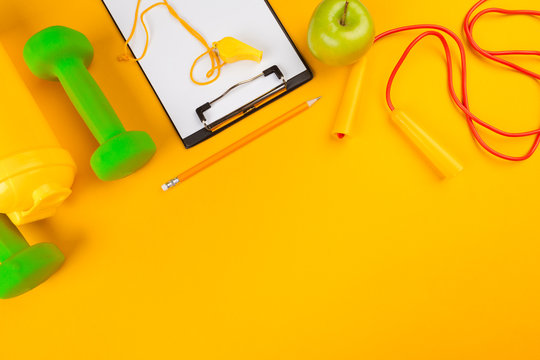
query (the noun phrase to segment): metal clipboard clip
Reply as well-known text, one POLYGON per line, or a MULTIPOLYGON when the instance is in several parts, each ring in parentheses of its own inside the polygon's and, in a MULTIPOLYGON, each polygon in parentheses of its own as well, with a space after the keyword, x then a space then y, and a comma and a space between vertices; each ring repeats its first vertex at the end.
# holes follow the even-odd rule
POLYGON ((250 112, 256 109, 265 103, 273 99, 283 93, 287 91, 287 82, 278 66, 274 65, 253 78, 240 82, 230 88, 217 98, 197 108, 196 112, 205 129, 209 131, 214 132, 220 129, 250 112), (205 112, 211 109, 212 105, 222 99, 232 91, 239 87, 252 82, 260 78, 270 76, 275 75, 282 83, 269 91, 225 116, 211 123, 208 122, 205 116, 205 112))

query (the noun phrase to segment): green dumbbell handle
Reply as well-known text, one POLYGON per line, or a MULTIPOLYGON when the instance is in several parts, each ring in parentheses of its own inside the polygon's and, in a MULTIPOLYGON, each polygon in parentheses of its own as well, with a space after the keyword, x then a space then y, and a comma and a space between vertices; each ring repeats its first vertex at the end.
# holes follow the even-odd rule
POLYGON ((123 125, 114 110, 98 85, 80 58, 66 58, 57 62, 55 68, 55 73, 75 107, 96 139, 101 144, 114 137, 126 131, 123 125))
POLYGON ((14 254, 18 253, 24 249, 28 248, 28 244, 22 235, 13 223, 9 219, 6 215, 0 213, 0 263, 4 262, 14 254))
POLYGON ((34 288, 45 281, 58 270, 64 261, 64 256, 55 245, 48 243, 42 243, 31 246, 27 243, 23 236, 6 215, 0 213, 0 299, 8 299, 22 294, 34 288))
POLYGON ((147 163, 152 157, 156 150, 155 144, 147 133, 139 131, 127 132, 107 99, 87 69, 92 62, 94 54, 93 48, 89 40, 81 33, 75 30, 60 26, 53 26, 40 31, 30 38, 26 44, 23 53, 24 59, 33 74, 43 79, 60 81, 73 104, 100 145, 93 154, 91 160, 92 169, 100 179, 108 181, 123 178, 135 172, 147 163))

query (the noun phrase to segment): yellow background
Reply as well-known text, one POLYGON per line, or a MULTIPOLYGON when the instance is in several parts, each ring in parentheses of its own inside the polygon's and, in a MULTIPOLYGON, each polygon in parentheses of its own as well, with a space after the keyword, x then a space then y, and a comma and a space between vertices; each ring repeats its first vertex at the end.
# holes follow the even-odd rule
MULTIPOLYGON (((441 47, 432 39, 416 49, 396 81, 395 102, 423 126, 465 165, 465 171, 453 180, 443 182, 390 123, 384 101, 385 80, 413 34, 392 37, 374 47, 354 136, 342 143, 331 138, 330 132, 348 69, 323 66, 308 53, 305 30, 318 0, 274 0, 270 1, 316 74, 315 81, 192 150, 185 150, 138 67, 115 62, 123 41, 99 0, 3 1, 0 7, 0 37, 64 147, 72 153, 79 167, 73 195, 52 219, 21 228, 30 242, 50 241, 58 245, 68 258, 60 272, 36 290, 13 300, 0 302, 0 359, 252 359, 540 359, 540 317, 538 207, 540 200, 540 154, 521 164, 508 163, 489 157, 473 142, 465 122, 448 98, 441 47), (59 23, 85 32, 97 50, 91 70, 128 129, 147 130, 159 146, 155 159, 139 173, 121 181, 103 184, 91 172, 88 161, 97 146, 58 84, 38 80, 25 68, 21 55, 24 42, 39 29, 59 23), (162 193, 159 184, 301 102, 321 94, 324 98, 316 107, 168 193, 162 193)), ((470 55, 470 92, 473 111, 483 118, 511 131, 537 128, 540 117, 539 89, 537 82, 470 55)), ((378 32, 401 25, 432 22, 460 31, 463 16, 475 1, 365 0, 375 19, 378 32)), ((489 16, 478 26, 478 40, 488 48, 537 48, 540 31, 538 19, 489 16)), ((526 149, 530 141, 489 138, 491 145, 517 154, 526 149)), ((540 9, 537 0, 492 0, 488 4, 505 7, 540 9)), ((521 64, 539 70, 536 59, 521 59, 521 64)))

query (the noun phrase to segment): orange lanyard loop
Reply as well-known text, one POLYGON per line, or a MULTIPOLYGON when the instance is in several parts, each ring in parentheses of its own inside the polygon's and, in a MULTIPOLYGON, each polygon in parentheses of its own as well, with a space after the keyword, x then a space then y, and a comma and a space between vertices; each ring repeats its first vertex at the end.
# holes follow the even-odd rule
POLYGON ((149 33, 148 28, 144 20, 146 14, 153 9, 159 6, 166 6, 171 15, 196 39, 205 47, 207 51, 197 58, 194 62, 191 68, 190 73, 191 80, 198 85, 208 85, 216 81, 221 76, 221 69, 224 65, 215 51, 214 47, 210 47, 209 45, 202 35, 201 35, 183 19, 177 13, 167 0, 152 5, 143 11, 140 16, 140 19, 144 29, 146 38, 143 53, 139 58, 134 58, 129 55, 128 45, 134 37, 136 30, 141 2, 141 0, 138 0, 135 13, 135 17, 131 33, 130 34, 124 45, 124 53, 118 57, 118 61, 141 61, 147 54, 149 46, 149 33), (212 79, 206 82, 200 82, 195 79, 193 74, 197 63, 200 59, 209 54, 212 64, 212 68, 207 72, 206 77, 212 79), (216 77, 212 78, 216 71, 217 71, 216 77))

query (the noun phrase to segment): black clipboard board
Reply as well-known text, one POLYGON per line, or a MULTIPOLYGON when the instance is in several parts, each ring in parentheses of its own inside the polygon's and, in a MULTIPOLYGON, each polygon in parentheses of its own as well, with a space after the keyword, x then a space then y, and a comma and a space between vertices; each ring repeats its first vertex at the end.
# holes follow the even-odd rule
MULTIPOLYGON (((312 80, 314 76, 312 71, 287 32, 268 0, 247 0, 250 1, 261 1, 267 6, 268 10, 290 44, 292 48, 305 68, 305 71, 285 80, 286 86, 284 90, 274 94, 264 101, 254 106, 247 104, 245 109, 240 108, 235 111, 234 117, 216 130, 210 130, 204 127, 188 136, 182 136, 180 129, 179 129, 159 92, 154 85, 144 67, 139 63, 137 63, 153 90, 160 103, 184 145, 187 149, 199 144, 225 130, 236 123, 244 119, 259 110, 288 94, 296 89, 312 80)), ((120 25, 109 7, 112 1, 120 1, 118 0, 102 0, 103 5, 109 14, 120 34, 125 41, 126 37, 122 31, 120 25)), ((201 114, 201 110, 207 109, 208 104, 201 103, 199 107, 193 108, 193 112, 202 120, 201 114)), ((278 65, 275 65, 270 68, 264 70, 265 73, 278 65)), ((129 49, 134 57, 135 56, 131 45, 129 49)), ((224 1, 222 0, 212 0, 215 1, 224 1)), ((278 73, 280 73, 279 66, 278 73)), ((244 79, 237 79, 241 81, 244 79)), ((236 84, 229 84, 233 86, 236 84)))

